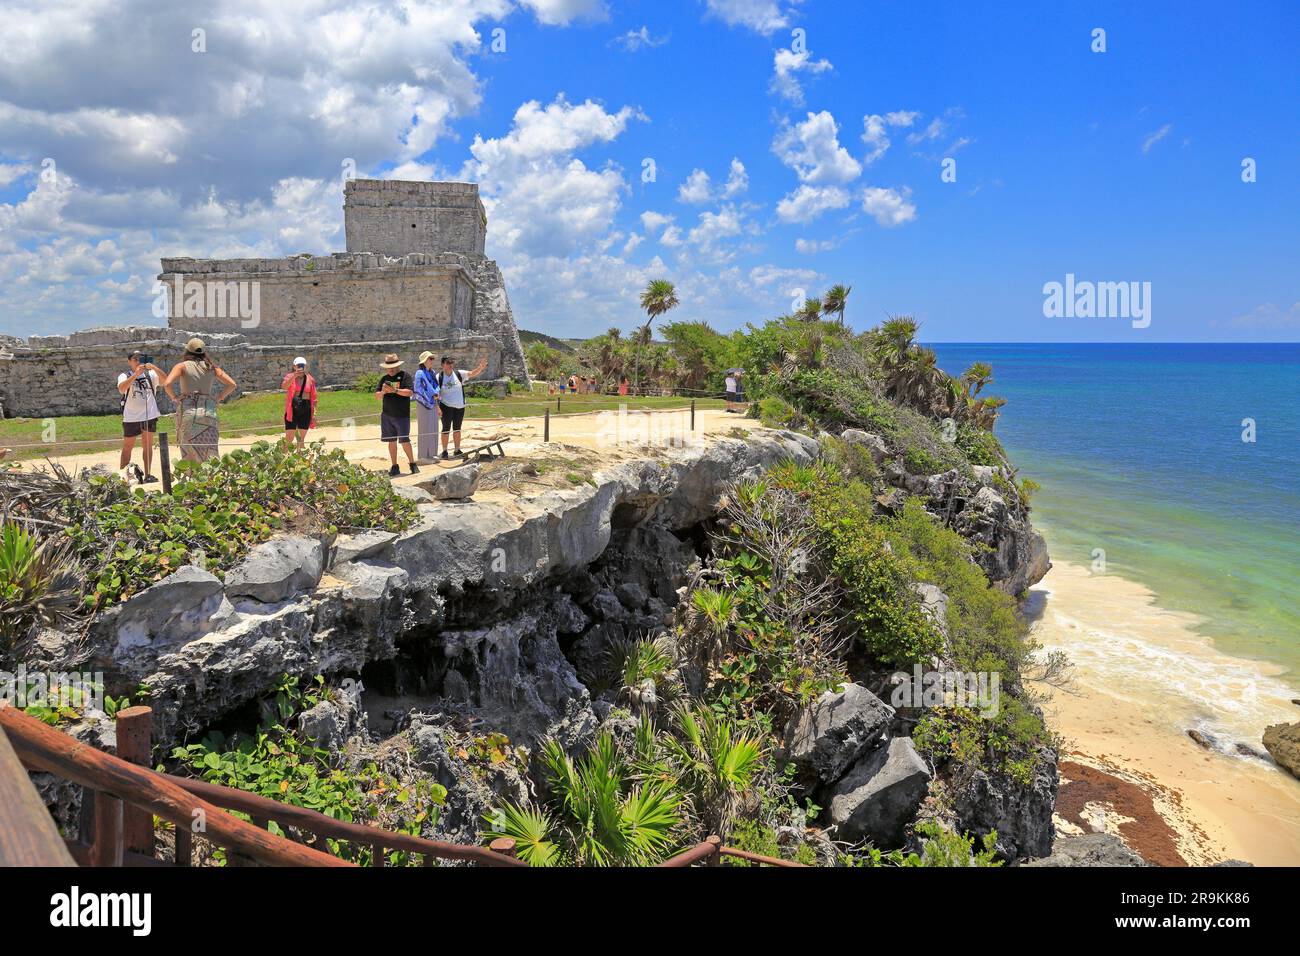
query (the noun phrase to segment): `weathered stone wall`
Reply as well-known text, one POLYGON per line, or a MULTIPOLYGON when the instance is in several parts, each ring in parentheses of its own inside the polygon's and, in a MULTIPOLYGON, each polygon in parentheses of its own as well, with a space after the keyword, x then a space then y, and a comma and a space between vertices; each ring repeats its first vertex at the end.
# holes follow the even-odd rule
POLYGON ((383 180, 350 180, 345 185, 344 219, 347 251, 351 253, 377 253, 397 257, 413 252, 451 252, 469 256, 482 256, 485 250, 486 216, 476 184, 447 182, 418 182, 383 180))
MULTIPOLYGON (((90 331, 67 337, 42 337, 47 347, 12 347, 0 355, 0 404, 6 417, 44 418, 78 414, 110 414, 119 412, 120 401, 116 386, 117 376, 127 370, 125 352, 137 347, 153 356, 156 364, 167 370, 181 357, 184 343, 193 333, 177 329, 138 327, 100 330, 107 341, 97 341, 90 331), (80 344, 69 346, 68 338, 77 338, 80 344)), ((494 336, 460 332, 415 340, 290 345, 272 345, 249 342, 237 336, 206 337, 214 360, 239 383, 241 392, 278 390, 295 357, 302 354, 320 386, 352 386, 362 374, 379 372, 379 362, 385 352, 396 352, 406 363, 405 368, 414 372, 420 351, 452 354, 463 367, 473 367, 482 358, 489 360, 485 378, 505 377, 501 344, 494 336)), ((160 409, 165 413, 172 411, 170 402, 160 393, 160 409)))
POLYGON ((197 333, 244 390, 276 389, 295 354, 307 356, 321 385, 351 385, 360 374, 373 371, 383 351, 397 351, 413 366, 420 350, 451 354, 466 368, 487 357, 489 375, 528 384, 526 363, 500 268, 484 255, 486 218, 476 184, 353 180, 345 185, 346 254, 259 259, 163 258, 160 279, 168 289, 168 328, 95 328, 65 336, 34 336, 28 341, 0 339, 0 406, 6 416, 39 417, 117 412, 115 384, 129 346, 148 350, 164 368, 176 360, 186 339, 197 333))
POLYGON ((417 253, 398 258, 367 254, 237 260, 164 259, 160 279, 168 288, 169 324, 178 328, 201 329, 209 333, 236 333, 255 341, 283 343, 318 341, 398 340, 470 328, 473 293, 466 258, 457 255, 417 253))

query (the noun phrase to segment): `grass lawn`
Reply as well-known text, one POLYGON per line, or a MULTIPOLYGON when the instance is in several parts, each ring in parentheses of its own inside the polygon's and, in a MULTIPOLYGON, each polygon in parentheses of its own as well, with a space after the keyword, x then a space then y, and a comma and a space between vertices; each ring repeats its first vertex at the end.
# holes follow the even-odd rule
MULTIPOLYGON (((51 439, 65 453, 74 450, 79 453, 108 450, 121 446, 121 418, 116 414, 93 416, 71 416, 52 419, 0 419, 0 447, 14 447, 13 459, 40 458, 48 454, 51 439), (64 443, 95 441, 67 448, 64 443), (48 431, 52 422, 53 434, 48 431)), ((243 396, 221 406, 219 413, 222 437, 282 433, 284 398, 283 393, 263 393, 243 396)), ((340 419, 351 418, 359 425, 377 423, 380 403, 372 394, 349 390, 320 392, 317 411, 319 425, 341 424, 340 419)), ((556 413, 556 400, 536 393, 513 395, 501 400, 469 399, 466 419, 539 416, 548 408, 556 413)), ((617 396, 590 395, 560 396, 559 413, 616 409, 625 402, 629 408, 662 408, 687 407, 690 399, 679 397, 660 397, 621 399, 617 396)), ((717 399, 697 399, 697 408, 722 408, 725 402, 717 399)), ((168 413, 160 422, 161 430, 174 432, 173 417, 168 413)))

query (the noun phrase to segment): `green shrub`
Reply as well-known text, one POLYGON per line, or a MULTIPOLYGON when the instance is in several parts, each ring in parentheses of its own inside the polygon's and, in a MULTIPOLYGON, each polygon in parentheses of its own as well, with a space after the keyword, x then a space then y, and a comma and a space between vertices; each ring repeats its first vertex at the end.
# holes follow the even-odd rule
MULTIPOLYGON (((777 842, 776 829, 757 820, 741 820, 736 823, 729 838, 729 845, 737 849, 759 855, 780 859, 787 859, 809 866, 815 866, 817 862, 816 851, 806 843, 800 843, 791 854, 777 842)), ((722 857, 722 865, 745 867, 760 865, 734 857, 722 857)))
POLYGON ((21 643, 39 626, 60 627, 73 624, 79 614, 84 583, 68 543, 52 535, 42 540, 14 522, 0 522, 0 662, 8 662, 21 643))
MULTIPOLYGON (((312 810, 342 821, 363 822, 415 836, 432 830, 448 791, 427 776, 405 786, 369 762, 356 771, 347 771, 330 765, 327 753, 311 745, 289 726, 297 713, 320 702, 326 689, 320 676, 308 690, 300 689, 298 677, 284 676, 270 702, 277 717, 252 734, 229 737, 215 730, 198 743, 173 749, 172 757, 207 781, 312 810)), ((363 865, 370 863, 371 848, 329 838, 329 852, 363 865)), ((401 865, 414 862, 405 852, 389 851, 387 863, 401 865)), ((275 835, 286 836, 279 824, 272 822, 269 828, 275 835)))
POLYGON ((1000 442, 991 432, 963 423, 957 430, 956 446, 973 465, 1000 466, 1004 464, 1005 454, 1000 442))
POLYGON ((361 392, 372 394, 378 391, 382 373, 376 372, 364 373, 357 378, 354 384, 354 389, 361 392))
POLYGON ((67 534, 90 572, 85 603, 100 608, 124 599, 188 563, 199 561, 219 576, 254 546, 287 527, 311 527, 329 534, 344 529, 381 529, 398 532, 410 526, 419 512, 416 503, 395 493, 386 477, 348 462, 341 448, 328 452, 316 443, 303 452, 279 442, 259 442, 247 450, 238 450, 200 464, 180 463, 173 495, 132 492, 115 476, 96 476, 89 479, 96 507, 66 515, 73 523, 67 534))
POLYGON ((805 494, 818 532, 818 543, 828 569, 844 590, 844 609, 866 648, 882 665, 909 666, 944 651, 942 636, 924 613, 912 586, 921 571, 909 554, 891 546, 884 525, 875 519, 875 504, 870 487, 860 481, 847 479, 837 468, 824 465, 812 470, 786 465, 772 473, 773 483, 805 494))

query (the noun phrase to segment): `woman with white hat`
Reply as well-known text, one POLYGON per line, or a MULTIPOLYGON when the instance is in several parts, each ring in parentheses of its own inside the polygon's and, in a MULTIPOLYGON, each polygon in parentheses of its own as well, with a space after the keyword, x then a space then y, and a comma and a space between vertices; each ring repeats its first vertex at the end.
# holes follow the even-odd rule
POLYGON ((296 442, 300 449, 304 448, 307 430, 316 426, 317 387, 313 376, 307 372, 307 363, 305 357, 300 356, 294 359, 293 368, 283 379, 281 387, 286 394, 284 424, 286 445, 296 442))
POLYGON ((439 403, 440 389, 437 381, 436 364, 436 356, 431 351, 425 351, 420 356, 420 366, 414 377, 414 397, 416 402, 418 434, 417 439, 417 458, 423 461, 434 461, 437 457, 437 447, 439 420, 439 403))
POLYGON ((184 461, 202 462, 216 456, 219 451, 219 433, 216 407, 238 389, 235 381, 211 361, 202 338, 194 337, 187 342, 182 360, 174 366, 161 386, 176 406, 177 438, 184 461), (219 396, 213 397, 214 386, 218 381, 225 386, 219 396))

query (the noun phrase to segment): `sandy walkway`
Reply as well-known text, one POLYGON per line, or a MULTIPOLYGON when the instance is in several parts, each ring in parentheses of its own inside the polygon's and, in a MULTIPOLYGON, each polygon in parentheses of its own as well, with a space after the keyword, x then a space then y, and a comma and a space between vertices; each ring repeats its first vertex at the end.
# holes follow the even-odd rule
MULTIPOLYGON (((1114 575, 1094 575, 1086 568, 1058 563, 1037 588, 1047 593, 1045 613, 1035 626, 1035 635, 1047 648, 1064 650, 1075 663, 1075 693, 1055 692, 1047 710, 1049 725, 1067 739, 1069 759, 1139 785, 1177 835, 1177 853, 1191 865, 1236 858, 1260 865, 1300 865, 1300 783, 1270 763, 1235 751, 1238 742, 1262 753, 1260 738, 1266 724, 1300 720, 1300 709, 1289 702, 1300 695, 1267 664, 1227 656, 1193 630, 1196 619, 1160 608, 1147 588, 1114 575), (1229 753, 1205 750, 1187 735, 1190 728, 1215 736, 1229 753)), ((1140 806, 1110 805, 1099 799, 1091 809, 1094 828, 1122 831, 1123 821, 1140 815, 1140 806)))
MULTIPOLYGON (((467 420, 462 435, 462 447, 468 449, 488 441, 509 439, 505 447, 508 458, 543 458, 564 457, 566 446, 598 452, 602 465, 644 455, 645 445, 666 447, 726 434, 737 428, 747 430, 760 426, 757 421, 716 409, 698 409, 695 414, 695 432, 690 431, 690 410, 646 411, 605 411, 551 416, 550 444, 543 443, 544 418, 538 417, 498 420, 467 420)), ((371 470, 386 471, 389 466, 386 450, 379 440, 377 423, 369 422, 354 426, 327 426, 310 431, 309 442, 324 441, 327 448, 342 447, 349 459, 371 470)), ((50 457, 70 472, 99 465, 116 471, 120 455, 117 450, 50 457)), ((222 452, 250 446, 259 441, 276 440, 276 435, 238 437, 220 442, 222 452)), ((428 475, 406 475, 405 458, 398 449, 404 473, 397 483, 411 484, 428 475)), ((42 467, 44 458, 22 462, 22 467, 42 467)), ((430 467, 453 467, 457 462, 429 463, 430 467)), ((142 460, 138 444, 132 459, 139 465, 142 460)), ((155 459, 154 474, 161 473, 155 459)), ((418 447, 413 429, 413 447, 418 447)), ((179 454, 172 448, 173 461, 179 454)))

